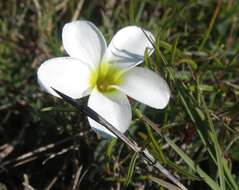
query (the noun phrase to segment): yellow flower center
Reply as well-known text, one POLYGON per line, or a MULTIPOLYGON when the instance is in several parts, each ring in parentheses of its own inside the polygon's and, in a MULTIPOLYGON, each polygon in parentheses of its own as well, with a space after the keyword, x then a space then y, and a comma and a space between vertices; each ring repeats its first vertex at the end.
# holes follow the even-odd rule
POLYGON ((122 73, 123 75, 122 69, 112 64, 110 64, 108 63, 104 62, 100 64, 99 65, 95 70, 93 70, 90 76, 90 86, 93 90, 94 87, 97 87, 98 90, 103 93, 110 93, 115 91, 117 89, 113 88, 113 85, 118 85, 122 83, 122 73))

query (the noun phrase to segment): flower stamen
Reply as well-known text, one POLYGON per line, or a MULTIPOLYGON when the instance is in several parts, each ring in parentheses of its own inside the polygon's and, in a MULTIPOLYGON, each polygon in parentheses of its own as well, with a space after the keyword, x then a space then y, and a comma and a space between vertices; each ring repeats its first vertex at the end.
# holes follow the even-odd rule
POLYGON ((115 88, 113 88, 113 85, 118 85, 122 83, 122 69, 119 68, 114 65, 107 63, 102 62, 96 69, 97 70, 92 71, 92 73, 90 77, 90 85, 92 89, 96 86, 98 90, 103 93, 109 93, 115 91, 115 88))

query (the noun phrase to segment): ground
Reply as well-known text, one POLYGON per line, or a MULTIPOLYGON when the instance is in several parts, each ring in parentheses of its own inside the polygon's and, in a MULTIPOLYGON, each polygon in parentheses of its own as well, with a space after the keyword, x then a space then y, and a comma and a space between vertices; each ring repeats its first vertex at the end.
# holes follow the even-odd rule
MULTIPOLYGON (((176 189, 172 182, 165 176, 151 165, 139 158, 129 147, 119 140, 107 140, 100 137, 91 131, 86 117, 78 112, 68 104, 43 92, 38 85, 36 73, 40 64, 48 58, 66 55, 62 46, 61 35, 63 25, 72 20, 84 19, 92 22, 99 27, 108 42, 117 31, 124 26, 135 25, 142 27, 152 32, 157 38, 155 45, 156 50, 151 57, 145 56, 145 63, 140 66, 150 68, 165 78, 169 85, 172 93, 169 104, 165 109, 161 110, 150 108, 130 99, 133 112, 133 119, 129 131, 125 134, 129 139, 133 139, 142 147, 148 148, 154 158, 175 176, 189 189, 213 189, 238 190, 239 178, 239 75, 238 58, 239 46, 239 3, 235 0, 220 0, 216 1, 196 0, 187 1, 165 0, 77 0, 56 0, 52 1, 26 0, 19 1, 15 0, 2 1, 0 3, 0 186, 0 190, 37 189, 164 189, 176 189)), ((87 103, 86 97, 82 102, 87 103)))

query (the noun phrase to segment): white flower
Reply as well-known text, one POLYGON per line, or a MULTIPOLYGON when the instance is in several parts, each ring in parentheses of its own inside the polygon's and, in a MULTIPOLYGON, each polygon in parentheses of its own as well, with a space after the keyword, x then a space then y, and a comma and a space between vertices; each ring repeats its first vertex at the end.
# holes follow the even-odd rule
MULTIPOLYGON (((167 105, 170 97, 170 91, 168 86, 164 79, 157 74, 145 68, 134 67, 144 61, 144 52, 147 51, 150 55, 154 50, 152 45, 145 34, 154 41, 154 36, 148 31, 143 32, 142 29, 136 26, 129 26, 122 29, 116 33, 108 47, 102 34, 99 30, 93 23, 86 21, 75 21, 65 25, 62 32, 63 46, 70 57, 65 57, 53 58, 44 62, 37 71, 39 83, 44 90, 53 95, 59 97, 51 88, 52 87, 60 91, 73 98, 81 98, 89 95, 88 106, 94 110, 103 117, 115 127, 123 133, 127 130, 130 124, 132 116, 130 104, 126 95, 154 108, 161 109, 167 105)), ((116 136, 102 126, 88 117, 91 128, 96 131, 106 136, 116 136)))

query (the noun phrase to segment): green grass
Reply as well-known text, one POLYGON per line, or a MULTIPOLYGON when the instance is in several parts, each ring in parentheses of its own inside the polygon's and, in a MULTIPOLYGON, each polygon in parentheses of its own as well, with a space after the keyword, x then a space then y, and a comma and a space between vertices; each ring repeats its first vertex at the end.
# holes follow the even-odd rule
POLYGON ((148 148, 154 157, 189 189, 238 190, 239 178, 239 62, 239 48, 239 3, 235 0, 208 1, 144 0, 115 0, 98 1, 56 0, 52 1, 22 0, 0 1, 0 185, 9 189, 72 189, 78 187, 85 189, 179 189, 163 175, 157 171, 153 170, 151 165, 146 164, 123 143, 118 140, 104 140, 91 131, 86 118, 58 99, 48 95, 41 91, 36 79, 36 73, 39 66, 45 59, 64 55, 61 39, 61 32, 63 25, 74 18, 92 21, 100 28, 108 42, 119 29, 128 25, 138 25, 153 32, 157 38, 155 45, 156 52, 150 57, 145 54, 145 62, 142 66, 150 68, 165 78, 170 86, 172 93, 169 105, 163 110, 155 110, 136 102, 132 101, 133 119, 130 129, 126 135, 138 142, 140 146, 148 148))

